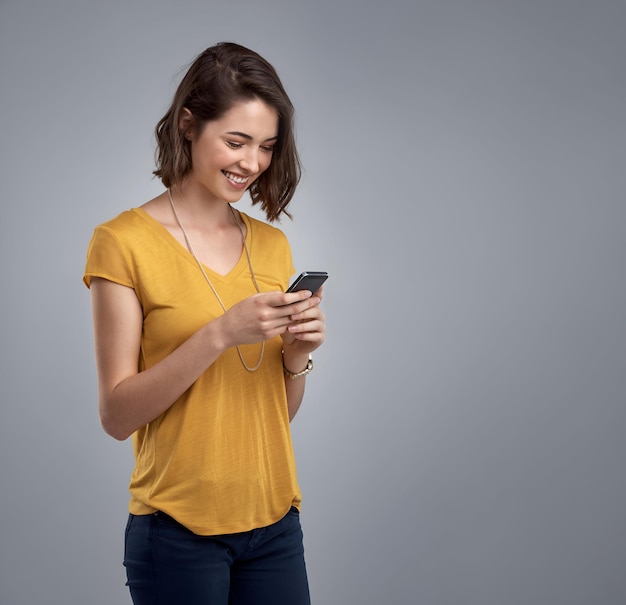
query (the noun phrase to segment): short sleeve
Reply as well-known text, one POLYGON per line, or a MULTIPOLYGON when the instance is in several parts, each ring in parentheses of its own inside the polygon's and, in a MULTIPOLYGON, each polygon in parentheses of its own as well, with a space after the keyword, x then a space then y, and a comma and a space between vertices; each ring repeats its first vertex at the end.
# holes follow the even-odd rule
POLYGON ((134 287, 134 282, 129 262, 119 241, 111 229, 101 225, 95 229, 88 247, 86 264, 83 279, 86 286, 90 287, 92 277, 99 277, 129 287, 134 287))

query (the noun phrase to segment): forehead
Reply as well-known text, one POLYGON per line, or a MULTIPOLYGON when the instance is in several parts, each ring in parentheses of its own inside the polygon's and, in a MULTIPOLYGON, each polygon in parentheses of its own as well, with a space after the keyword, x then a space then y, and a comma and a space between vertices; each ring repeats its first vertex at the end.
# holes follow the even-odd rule
POLYGON ((233 131, 240 131, 255 137, 263 138, 264 139, 274 137, 278 134, 278 114, 276 110, 259 99, 253 99, 239 102, 226 111, 220 118, 210 123, 220 131, 224 132, 233 131))

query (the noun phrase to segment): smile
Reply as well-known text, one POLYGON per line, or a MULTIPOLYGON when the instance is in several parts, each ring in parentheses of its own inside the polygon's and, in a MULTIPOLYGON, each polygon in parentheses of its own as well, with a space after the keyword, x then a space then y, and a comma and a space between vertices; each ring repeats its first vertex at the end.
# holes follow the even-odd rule
POLYGON ((250 177, 248 176, 244 177, 238 176, 232 173, 222 170, 222 173, 231 181, 237 184, 243 184, 247 183, 250 177))

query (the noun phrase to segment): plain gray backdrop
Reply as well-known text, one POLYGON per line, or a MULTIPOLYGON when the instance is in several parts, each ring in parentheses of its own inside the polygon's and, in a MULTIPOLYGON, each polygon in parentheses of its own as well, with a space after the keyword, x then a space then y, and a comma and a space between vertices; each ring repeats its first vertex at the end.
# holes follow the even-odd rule
POLYGON ((153 128, 169 103, 184 69, 201 50, 220 40, 233 40, 259 51, 276 66, 296 106, 299 145, 306 171, 292 209, 296 220, 280 223, 292 242, 296 268, 330 272, 325 301, 329 336, 309 380, 306 402, 293 424, 304 504, 302 518, 314 605, 623 605, 626 601, 626 396, 625 174, 626 170, 626 3, 620 0, 413 0, 363 1, 213 0, 0 0, 1 271, 0 456, 0 605, 115 605, 129 603, 121 563, 131 448, 104 435, 98 423, 89 295, 81 280, 87 245, 94 226, 162 191, 153 178, 153 128))

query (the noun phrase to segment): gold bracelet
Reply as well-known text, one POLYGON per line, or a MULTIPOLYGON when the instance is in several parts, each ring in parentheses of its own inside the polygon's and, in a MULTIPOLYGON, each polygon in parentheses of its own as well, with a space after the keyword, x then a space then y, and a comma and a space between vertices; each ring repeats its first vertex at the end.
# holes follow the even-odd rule
POLYGON ((283 358, 283 372, 289 379, 294 380, 302 377, 310 373, 313 369, 313 360, 310 354, 306 366, 302 371, 294 373, 287 369, 284 364, 284 355, 283 358))

